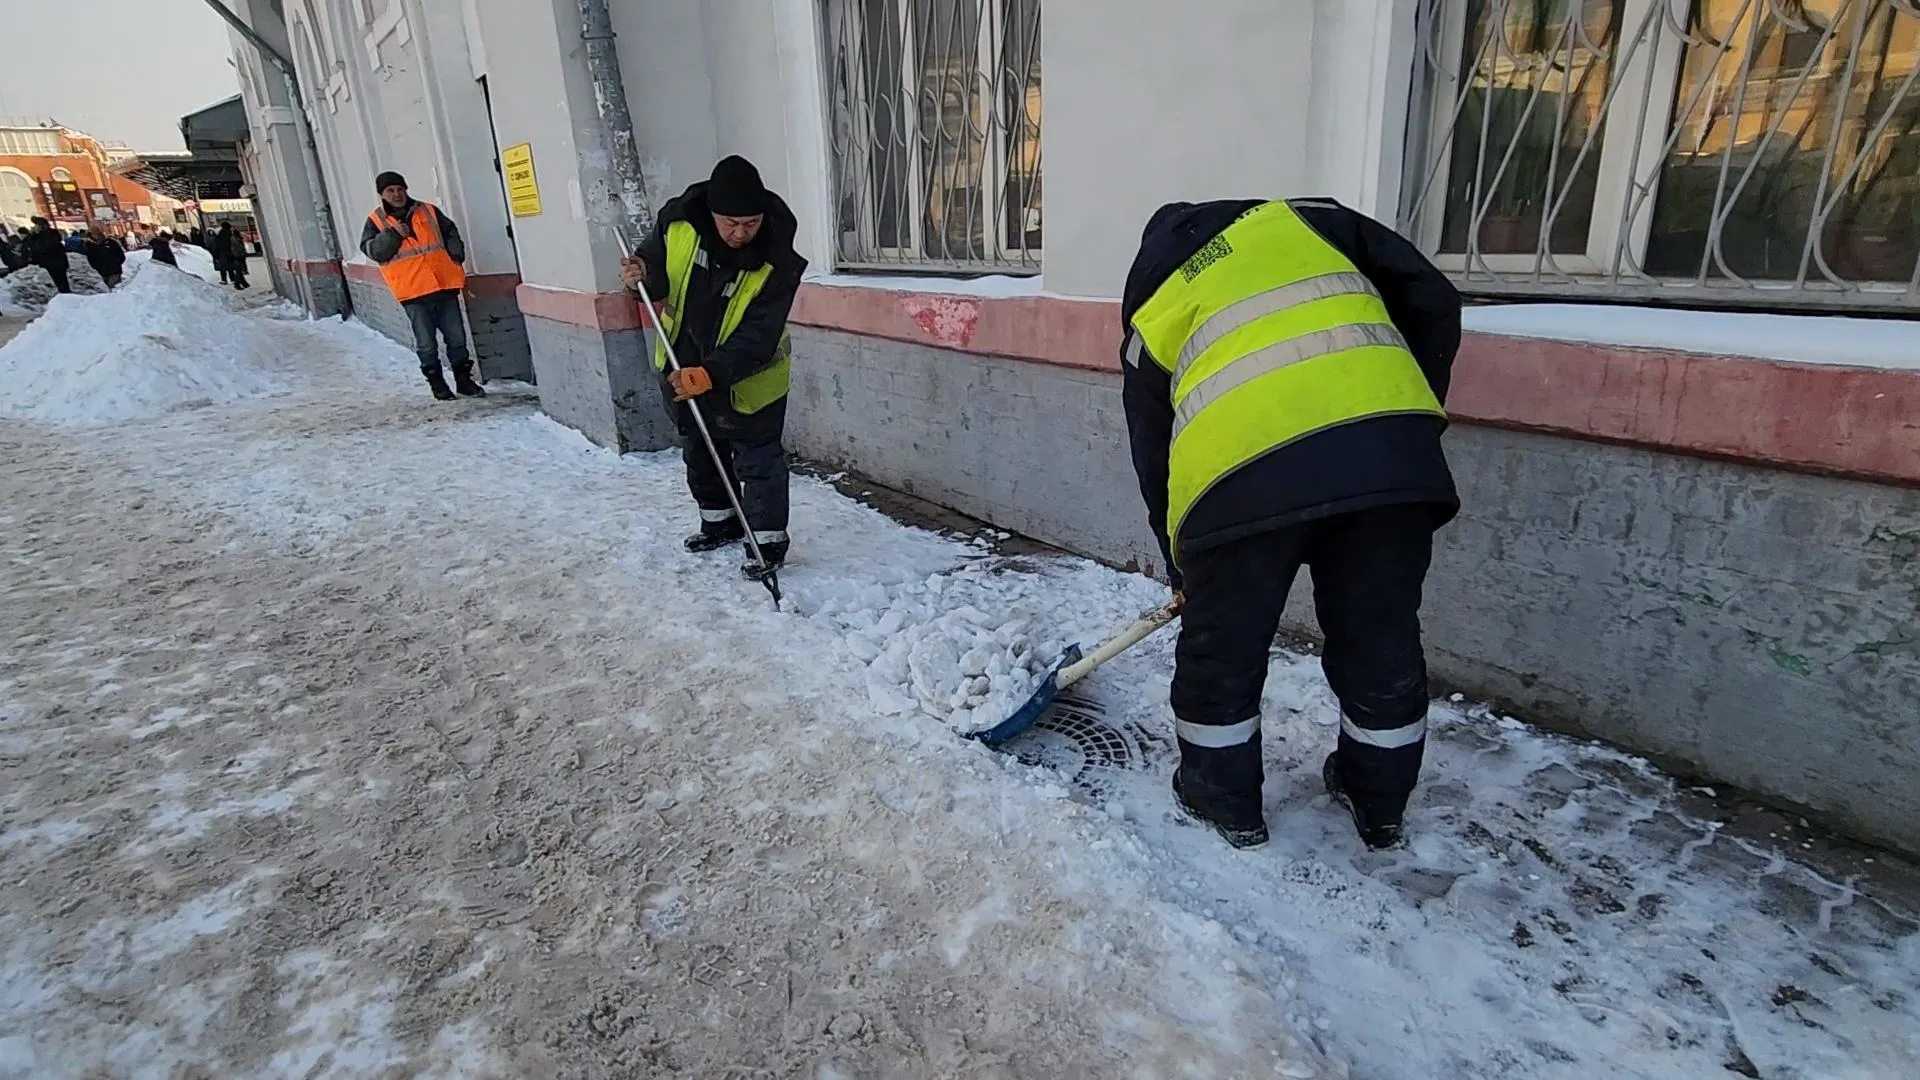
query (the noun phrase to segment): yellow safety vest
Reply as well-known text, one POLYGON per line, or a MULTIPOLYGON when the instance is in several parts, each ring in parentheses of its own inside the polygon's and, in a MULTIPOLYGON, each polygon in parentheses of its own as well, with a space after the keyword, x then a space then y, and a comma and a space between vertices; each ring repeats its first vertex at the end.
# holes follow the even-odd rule
MULTIPOLYGON (((692 224, 677 220, 667 226, 666 240, 669 287, 665 306, 659 317, 667 338, 676 340, 694 266, 700 251, 700 237, 692 224)), ((740 414, 753 414, 788 395, 791 367, 790 334, 783 328, 771 363, 730 386, 730 405, 740 414)), ((754 270, 740 271, 729 288, 728 302, 714 347, 724 343, 738 327, 752 301, 762 290, 774 271, 770 262, 754 270)), ((665 340, 656 339, 653 364, 659 372, 667 369, 665 340)))
POLYGON ((1373 285, 1348 258, 1305 223, 1287 202, 1273 201, 1250 210, 1191 256, 1134 314, 1129 349, 1140 348, 1171 375, 1175 419, 1170 450, 1167 530, 1177 562, 1180 526, 1199 499, 1225 477, 1274 450, 1335 426, 1392 414, 1446 415, 1373 285))

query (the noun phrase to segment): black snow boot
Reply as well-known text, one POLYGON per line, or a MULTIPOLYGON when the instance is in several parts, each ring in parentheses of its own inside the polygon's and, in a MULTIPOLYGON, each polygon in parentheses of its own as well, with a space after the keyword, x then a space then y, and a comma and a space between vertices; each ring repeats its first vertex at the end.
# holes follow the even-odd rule
POLYGON ((699 532, 689 535, 682 543, 688 552, 701 553, 714 551, 744 540, 745 533, 737 517, 730 517, 724 521, 718 522, 703 521, 699 532))
POLYGON ((782 566, 787 556, 790 545, 790 540, 762 542, 759 547, 766 561, 766 568, 754 560, 751 548, 746 548, 746 556, 741 567, 742 574, 749 579, 757 581, 761 580, 769 573, 777 572, 782 566))
POLYGON ((448 386, 441 368, 423 369, 423 374, 435 398, 442 401, 453 400, 455 396, 454 391, 448 386))
POLYGON ((1181 771, 1177 768, 1171 783, 1177 806, 1187 816, 1212 828, 1231 846, 1237 849, 1256 848, 1269 842, 1269 834, 1265 821, 1256 818, 1246 821, 1230 821, 1225 818, 1206 813, 1188 799, 1183 787, 1181 771))
POLYGON ((472 369, 470 365, 453 367, 454 387, 460 396, 477 398, 486 396, 486 391, 472 379, 472 369))
POLYGON ((1349 792, 1339 777, 1337 754, 1329 754, 1323 766, 1323 783, 1332 800, 1346 809, 1352 818, 1359 836, 1370 850, 1387 850, 1405 847, 1404 808, 1387 805, 1380 799, 1356 796, 1349 792))

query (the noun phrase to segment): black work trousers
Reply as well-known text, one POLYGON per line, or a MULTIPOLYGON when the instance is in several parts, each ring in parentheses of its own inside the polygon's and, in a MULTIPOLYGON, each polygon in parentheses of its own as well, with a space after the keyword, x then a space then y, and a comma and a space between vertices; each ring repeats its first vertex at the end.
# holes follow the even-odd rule
POLYGON ((748 416, 734 412, 726 400, 726 390, 715 390, 698 398, 726 472, 720 471, 701 439, 686 403, 671 404, 671 390, 662 383, 680 432, 689 489, 705 522, 728 522, 734 517, 726 486, 732 484, 759 543, 785 542, 789 513, 789 468, 782 443, 786 402, 783 398, 748 416))
POLYGON ((459 290, 442 290, 401 304, 408 317, 414 340, 415 350, 422 372, 441 372, 439 342, 436 338, 444 339, 447 364, 456 375, 471 373, 472 363, 462 311, 459 290))
POLYGON ((1435 515, 1425 504, 1405 504, 1357 511, 1257 535, 1182 557, 1186 599, 1170 700, 1178 723, 1183 789, 1198 808, 1231 823, 1260 821, 1263 778, 1259 720, 1270 652, 1292 583, 1303 564, 1311 569, 1315 609, 1325 640, 1323 671, 1344 712, 1336 752, 1338 773, 1353 798, 1401 812, 1417 782, 1423 758, 1428 689, 1419 617, 1424 581, 1430 562, 1435 515))

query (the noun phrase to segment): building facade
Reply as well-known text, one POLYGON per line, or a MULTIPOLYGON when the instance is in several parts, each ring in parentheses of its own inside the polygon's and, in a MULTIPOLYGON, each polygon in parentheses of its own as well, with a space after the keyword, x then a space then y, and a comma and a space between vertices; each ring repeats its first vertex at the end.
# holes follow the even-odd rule
POLYGON ((90 135, 51 123, 0 125, 0 225, 24 226, 37 215, 68 231, 99 226, 111 235, 125 235, 133 223, 152 220, 152 195, 145 189, 109 171, 123 148, 105 146, 90 135))
MULTIPOLYGON (((1432 663, 1439 677, 1546 723, 1634 747, 1680 769, 1800 805, 1880 842, 1920 847, 1920 638, 1920 338, 1909 321, 1920 309, 1920 14, 1907 0, 1216 0, 1201 7, 1128 0, 634 0, 610 5, 648 200, 657 207, 731 152, 748 156, 796 211, 813 273, 797 304, 792 449, 1068 549, 1157 571, 1129 463, 1118 396, 1116 298, 1145 220, 1164 201, 1322 195, 1399 225, 1479 299, 1454 380, 1450 448, 1468 507, 1442 538, 1428 608, 1432 663)), ((370 324, 403 335, 371 265, 353 251, 378 170, 393 168, 458 219, 473 249, 469 318, 493 337, 482 364, 536 377, 545 411, 609 447, 652 450, 670 442, 633 304, 617 288, 618 229, 628 221, 587 66, 577 0, 237 0, 297 67, 300 103, 241 48, 266 224, 285 292, 313 301, 332 280, 370 324), (309 216, 322 189, 345 254, 328 251, 309 216), (314 127, 310 152, 296 134, 301 110, 314 127)))

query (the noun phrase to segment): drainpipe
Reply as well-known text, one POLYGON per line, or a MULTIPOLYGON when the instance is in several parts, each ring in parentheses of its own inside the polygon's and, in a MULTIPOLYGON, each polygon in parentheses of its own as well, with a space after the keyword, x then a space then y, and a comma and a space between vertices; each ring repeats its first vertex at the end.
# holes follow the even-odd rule
POLYGON ((598 110, 605 131, 612 168, 618 183, 618 195, 636 243, 652 231, 653 214, 647 193, 615 42, 607 0, 579 0, 583 39, 598 110))
POLYGON ((343 316, 352 314, 351 294, 344 279, 345 258, 334 228, 334 219, 326 188, 326 180, 321 168, 312 125, 293 64, 220 0, 206 0, 207 4, 231 27, 250 43, 261 57, 278 70, 282 77, 299 130, 302 165, 312 180, 313 209, 326 257, 341 267, 342 277, 340 299, 343 316))

